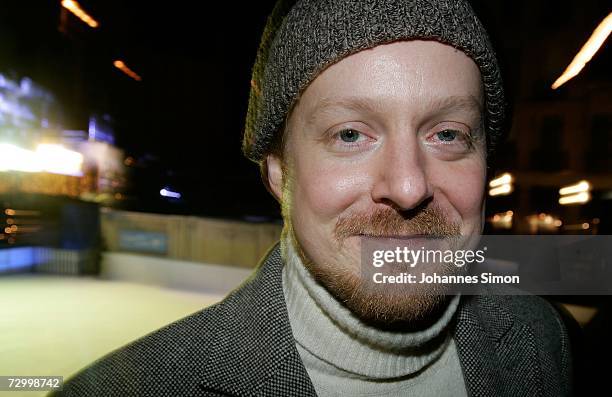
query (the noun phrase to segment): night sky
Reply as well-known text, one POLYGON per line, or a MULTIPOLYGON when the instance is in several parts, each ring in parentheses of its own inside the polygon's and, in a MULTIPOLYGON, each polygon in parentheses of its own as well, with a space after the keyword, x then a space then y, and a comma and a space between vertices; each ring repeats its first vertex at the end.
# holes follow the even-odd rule
MULTIPOLYGON (((240 218, 246 216, 279 217, 278 206, 260 182, 258 167, 241 155, 241 138, 246 110, 251 69, 261 32, 275 1, 219 2, 198 2, 80 1, 81 6, 100 22, 99 29, 91 29, 70 14, 65 33, 60 33, 60 1, 4 1, 0 13, 0 72, 29 77, 55 94, 63 110, 57 119, 66 129, 86 129, 89 114, 110 114, 113 118, 117 145, 138 161, 131 173, 134 181, 130 209, 240 218), (184 200, 179 203, 165 204, 159 200, 158 191, 164 185, 182 191, 184 200), (119 58, 143 77, 142 83, 132 80, 113 67, 112 61, 119 58)), ((546 92, 551 83, 565 68, 596 26, 610 10, 607 1, 557 2, 516 0, 512 1, 476 1, 474 6, 490 33, 501 62, 510 103, 538 95, 539 88, 523 90, 525 79, 541 86, 541 92, 546 92), (533 59, 535 76, 529 76, 519 61, 525 57, 530 45, 555 35, 566 38, 550 51, 554 56, 533 59)), ((611 70, 610 50, 604 48, 581 74, 581 78, 599 80, 611 70)), ((553 94, 541 94, 562 96, 567 94, 562 90, 553 94)))

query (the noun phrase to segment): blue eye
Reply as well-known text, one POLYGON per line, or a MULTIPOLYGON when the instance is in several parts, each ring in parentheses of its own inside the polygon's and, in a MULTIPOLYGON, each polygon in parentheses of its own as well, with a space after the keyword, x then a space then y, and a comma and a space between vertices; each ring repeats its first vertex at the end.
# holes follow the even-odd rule
POLYGON ((441 131, 436 134, 438 138, 442 141, 446 141, 449 142, 455 140, 457 136, 457 131, 447 129, 442 131, 441 131))
POLYGON ((340 132, 339 136, 344 142, 351 143, 355 142, 359 139, 360 135, 361 134, 357 131, 351 129, 347 129, 340 132))

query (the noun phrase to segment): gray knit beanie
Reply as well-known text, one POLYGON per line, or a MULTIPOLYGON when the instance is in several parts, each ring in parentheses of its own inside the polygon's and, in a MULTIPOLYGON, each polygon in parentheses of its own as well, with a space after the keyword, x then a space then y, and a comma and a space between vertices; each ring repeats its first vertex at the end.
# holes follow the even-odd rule
POLYGON ((290 1, 279 0, 267 22, 253 70, 250 95, 242 150, 248 158, 256 162, 261 162, 279 139, 288 113, 301 92, 327 67, 356 52, 394 41, 412 39, 431 39, 453 46, 472 58, 480 70, 485 94, 485 123, 489 151, 501 139, 504 120, 505 102, 499 68, 486 32, 466 0, 306 0, 290 1))

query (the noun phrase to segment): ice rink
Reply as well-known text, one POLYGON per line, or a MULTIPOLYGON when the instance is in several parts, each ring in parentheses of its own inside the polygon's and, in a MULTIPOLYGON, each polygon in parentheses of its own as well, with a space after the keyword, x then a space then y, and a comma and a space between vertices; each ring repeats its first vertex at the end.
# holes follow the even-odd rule
MULTIPOLYGON (((222 295, 183 291, 122 281, 116 281, 85 277, 67 277, 32 274, 0 276, 0 375, 60 375, 66 378, 94 360, 119 347, 154 330, 221 300, 222 295)), ((41 396, 48 392, 0 392, 0 396, 41 396)))

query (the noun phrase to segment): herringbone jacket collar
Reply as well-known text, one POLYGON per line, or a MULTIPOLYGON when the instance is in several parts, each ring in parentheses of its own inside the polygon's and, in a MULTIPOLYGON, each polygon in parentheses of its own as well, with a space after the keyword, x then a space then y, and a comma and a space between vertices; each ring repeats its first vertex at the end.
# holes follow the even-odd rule
MULTIPOLYGON (((251 278, 226 298, 224 302, 213 309, 226 320, 223 324, 219 324, 214 338, 216 342, 208 353, 209 358, 204 369, 204 379, 201 385, 204 389, 239 396, 259 395, 268 396, 316 396, 315 390, 299 356, 291 330, 282 287, 282 270, 283 264, 278 244, 267 255, 251 278)), ((494 396, 543 395, 541 369, 538 365, 538 353, 530 327, 516 324, 512 316, 493 296, 467 296, 462 298, 453 330, 468 392, 472 396, 494 396)))

